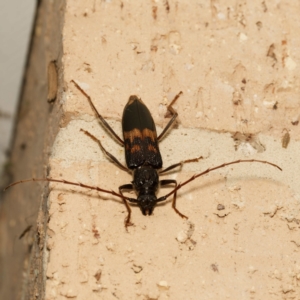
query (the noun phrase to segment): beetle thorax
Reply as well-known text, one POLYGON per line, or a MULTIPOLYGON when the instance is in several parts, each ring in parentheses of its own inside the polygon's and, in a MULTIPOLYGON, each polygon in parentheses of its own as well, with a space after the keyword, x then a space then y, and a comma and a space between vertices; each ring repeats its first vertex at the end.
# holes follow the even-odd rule
POLYGON ((146 191, 156 193, 157 189, 158 189, 159 177, 157 171, 157 170, 152 167, 147 165, 143 165, 134 170, 133 178, 133 182, 132 182, 135 189, 138 193, 143 193, 146 191))
POLYGON ((146 215, 151 215, 154 207, 157 201, 156 194, 158 187, 159 181, 159 177, 157 171, 152 166, 145 165, 138 168, 134 171, 132 184, 137 192, 138 196, 137 200, 143 214, 146 215))

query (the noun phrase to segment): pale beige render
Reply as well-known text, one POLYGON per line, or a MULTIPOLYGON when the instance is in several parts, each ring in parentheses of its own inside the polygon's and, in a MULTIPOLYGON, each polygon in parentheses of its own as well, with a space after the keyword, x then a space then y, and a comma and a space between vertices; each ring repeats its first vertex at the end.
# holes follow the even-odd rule
POLYGON ((170 202, 156 207, 152 216, 145 218, 137 207, 132 207, 132 220, 135 225, 126 232, 123 222, 126 215, 125 205, 113 197, 59 184, 52 184, 49 231, 48 235, 49 257, 46 294, 46 299, 64 299, 69 296, 84 299, 295 299, 300 298, 299 224, 300 220, 299 155, 299 125, 294 125, 300 115, 299 102, 299 9, 299 1, 264 2, 260 1, 226 1, 226 5, 216 1, 67 1, 64 32, 63 78, 66 90, 59 100, 66 115, 53 148, 50 164, 52 177, 72 180, 116 190, 120 185, 131 182, 131 177, 107 160, 95 142, 80 132, 81 127, 99 138, 106 149, 124 163, 124 152, 103 129, 85 98, 70 81, 75 79, 92 98, 99 111, 120 135, 122 111, 130 95, 137 94, 149 108, 158 127, 158 135, 169 120, 164 119, 165 105, 182 89, 183 94, 175 105, 179 118, 179 128, 173 128, 160 145, 165 167, 185 159, 204 156, 200 162, 184 166, 180 172, 163 176, 182 181, 195 173, 225 162, 241 158, 254 158, 267 160, 279 164, 283 169, 282 173, 270 166, 257 164, 242 164, 220 170, 198 179, 178 192, 178 209, 189 217, 189 223, 181 219, 171 208, 170 202), (231 135, 236 132, 258 134, 253 144, 243 141, 236 146, 231 135), (292 139, 285 150, 280 142, 285 128, 289 131, 292 139), (223 204, 226 210, 217 210, 218 204, 223 204))

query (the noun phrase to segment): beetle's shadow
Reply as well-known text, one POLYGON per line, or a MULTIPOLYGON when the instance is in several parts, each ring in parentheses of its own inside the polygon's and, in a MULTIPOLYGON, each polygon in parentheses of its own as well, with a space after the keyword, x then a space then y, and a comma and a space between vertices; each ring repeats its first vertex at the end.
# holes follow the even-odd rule
MULTIPOLYGON (((209 182, 200 184, 196 186, 190 188, 186 188, 183 192, 180 188, 177 193, 176 203, 178 204, 180 200, 181 197, 185 197, 186 195, 194 192, 198 192, 200 188, 201 189, 212 188, 220 184, 228 183, 228 181, 225 176, 224 178, 213 180, 209 182)), ((259 178, 255 176, 245 176, 239 177, 241 176, 237 177, 230 177, 230 181, 237 183, 239 182, 243 182, 251 180, 252 182, 255 181, 260 181, 264 180, 265 181, 269 184, 273 182, 274 184, 277 182, 270 178, 259 178)), ((171 195, 168 199, 163 202, 157 203, 157 207, 164 206, 172 202, 173 198, 171 195)), ((162 190, 165 190, 169 187, 161 187, 160 189, 161 195, 159 196, 164 196, 164 193, 162 193, 162 190)))
POLYGON ((86 188, 86 189, 81 191, 77 190, 66 189, 62 188, 53 188, 49 191, 57 191, 70 194, 77 194, 86 196, 92 199, 102 200, 107 201, 111 201, 123 204, 122 200, 119 200, 115 197, 111 195, 105 195, 105 192, 96 192, 93 190, 86 188), (99 193, 98 195, 94 195, 88 194, 91 192, 95 193, 99 193), (100 195, 101 194, 103 195, 100 195))
MULTIPOLYGON (((87 189, 83 191, 60 188, 54 188, 50 190, 58 191, 70 194, 74 194, 74 193, 82 195, 87 196, 92 199, 99 200, 110 201, 118 203, 124 205, 122 201, 111 195, 107 195, 103 192, 98 192, 97 191, 98 195, 93 195, 89 194, 92 190, 87 189)), ((186 188, 183 190, 179 189, 177 193, 176 203, 180 202, 180 198, 184 197, 188 194, 192 193, 197 192, 201 189, 213 188, 220 184, 228 183, 226 177, 214 180, 205 183, 201 183, 196 186, 190 188, 186 188)), ((273 182, 274 184, 274 180, 270 178, 260 178, 253 176, 243 176, 241 177, 230 177, 230 181, 237 183, 240 182, 244 182, 248 180, 255 181, 260 181, 264 180, 269 184, 273 182)), ((170 204, 173 200, 173 196, 170 196, 169 198, 162 202, 156 204, 157 207, 162 207, 170 204)), ((164 187, 160 187, 160 195, 158 198, 162 196, 167 193, 167 189, 172 192, 172 188, 166 186, 164 187), (163 191, 166 191, 164 194, 163 191)), ((135 203, 127 202, 132 207, 136 207, 139 206, 135 203)), ((135 193, 133 194, 129 193, 131 196, 136 195, 135 193)), ((125 198, 127 196, 124 194, 125 198)))

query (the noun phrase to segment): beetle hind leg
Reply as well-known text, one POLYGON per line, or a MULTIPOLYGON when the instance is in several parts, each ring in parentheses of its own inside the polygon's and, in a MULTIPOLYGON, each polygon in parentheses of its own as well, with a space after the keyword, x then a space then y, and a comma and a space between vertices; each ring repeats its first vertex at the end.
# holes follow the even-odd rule
POLYGON ((83 88, 81 88, 79 84, 74 80, 71 80, 75 85, 88 100, 88 101, 102 123, 105 128, 111 133, 120 144, 120 145, 124 146, 124 142, 115 132, 112 128, 101 115, 98 111, 93 102, 90 96, 85 92, 83 88))
POLYGON ((174 109, 172 106, 175 102, 180 96, 182 93, 182 91, 180 91, 174 98, 170 104, 168 105, 167 110, 171 113, 172 117, 171 119, 163 130, 158 137, 157 140, 160 142, 163 137, 164 137, 166 133, 175 121, 178 115, 178 114, 174 109))

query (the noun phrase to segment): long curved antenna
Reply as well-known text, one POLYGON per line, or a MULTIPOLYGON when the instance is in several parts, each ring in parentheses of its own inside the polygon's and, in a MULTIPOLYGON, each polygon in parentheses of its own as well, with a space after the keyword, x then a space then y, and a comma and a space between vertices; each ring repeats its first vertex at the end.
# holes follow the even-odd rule
MULTIPOLYGON (((271 163, 267 161, 258 160, 254 159, 250 159, 252 160, 238 160, 226 163, 222 163, 224 164, 211 168, 208 168, 208 169, 198 174, 193 175, 192 177, 182 183, 178 184, 179 185, 172 190, 172 191, 165 195, 157 199, 157 202, 160 202, 165 200, 170 196, 176 192, 181 188, 187 184, 195 179, 204 175, 210 172, 224 167, 230 165, 239 163, 250 162, 256 162, 261 163, 268 164, 274 167, 279 169, 281 172, 282 170, 278 165, 271 163)), ((172 204, 176 207, 175 203, 172 204)))
POLYGON ((41 181, 51 182, 55 182, 67 184, 71 185, 78 186, 85 188, 89 188, 90 189, 95 190, 116 196, 126 201, 130 201, 128 200, 130 199, 112 190, 111 191, 94 186, 92 186, 80 183, 73 182, 65 180, 62 180, 50 178, 30 178, 32 179, 21 180, 13 183, 4 188, 4 192, 5 191, 11 187, 21 183, 41 181))

